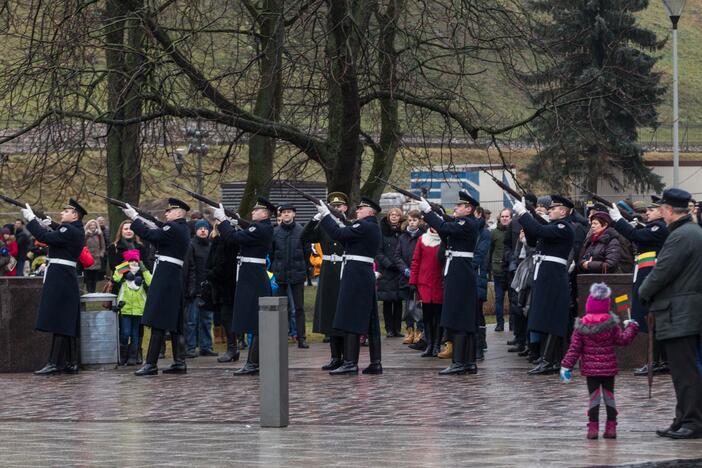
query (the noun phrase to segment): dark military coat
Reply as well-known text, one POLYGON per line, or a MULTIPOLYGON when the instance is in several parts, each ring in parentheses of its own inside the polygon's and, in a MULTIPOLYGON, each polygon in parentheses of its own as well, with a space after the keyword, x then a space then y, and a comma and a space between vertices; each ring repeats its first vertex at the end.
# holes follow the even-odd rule
MULTIPOLYGON (((238 267, 238 276, 234 301, 233 329, 234 333, 247 333, 258 334, 258 324, 259 298, 272 296, 270 281, 266 268, 266 264, 250 263, 240 263, 238 267)), ((226 219, 218 227, 222 239, 238 244, 240 249, 239 257, 250 257, 262 259, 266 259, 272 248, 274 229, 270 220, 266 220, 255 222, 249 227, 245 229, 235 229, 226 219)))
MULTIPOLYGON (((183 269, 175 263, 163 261, 157 259, 154 265, 153 276, 147 295, 144 312, 142 319, 142 324, 155 328, 170 331, 178 334, 182 333, 184 284, 183 269)), ((190 242, 190 231, 185 218, 165 223, 163 227, 151 229, 138 218, 132 222, 132 230, 143 239, 155 246, 157 255, 172 257, 184 261, 190 242)))
MULTIPOLYGON (((440 326, 459 332, 476 333, 478 300, 477 277, 472 258, 460 257, 447 258, 448 268, 445 272, 444 279, 444 295, 440 326)), ((479 231, 484 224, 484 220, 471 216, 454 218, 449 221, 443 219, 433 212, 423 214, 425 221, 438 232, 444 241, 447 251, 474 252, 479 235, 479 231)))
MULTIPOLYGON (((380 334, 378 318, 374 268, 373 264, 359 261, 347 260, 344 265, 341 280, 336 313, 333 320, 333 328, 347 333, 364 334, 375 336, 380 334)), ((332 216, 325 216, 321 221, 321 225, 331 238, 343 243, 346 255, 356 255, 365 257, 374 258, 380 246, 381 240, 381 234, 377 219, 371 216, 358 220, 349 226, 339 227, 332 216)))
MULTIPOLYGON (((631 226, 625 219, 620 219, 614 224, 614 228, 625 237, 635 244, 637 255, 649 252, 656 252, 656 257, 663 246, 669 232, 666 224, 661 218, 650 222, 643 227, 638 229, 631 226)), ((635 264, 635 276, 632 291, 631 305, 632 319, 637 321, 642 332, 647 332, 648 328, 645 318, 648 312, 647 308, 642 304, 639 298, 639 288, 644 280, 653 269, 653 267, 638 268, 635 264)))
MULTIPOLYGON (((531 300, 528 316, 528 330, 551 334, 561 337, 566 337, 570 321, 569 308, 570 297, 569 278, 566 265, 561 264, 550 261, 542 261, 535 271, 535 278, 533 282, 531 300)), ((525 213, 518 219, 526 234, 537 237, 534 261, 538 263, 537 255, 542 255, 561 258, 566 264, 574 242, 574 230, 568 219, 553 220, 548 225, 541 225, 529 213, 525 213)))
MULTIPOLYGON (((66 265, 48 263, 50 267, 45 271, 44 281, 37 319, 36 329, 42 331, 74 337, 78 336, 80 323, 80 294, 76 268, 66 265)), ((69 223, 63 223, 52 231, 47 229, 35 219, 27 224, 27 229, 37 240, 48 245, 48 259, 60 259, 77 262, 83 247, 85 237, 83 225, 80 221, 69 223)))
MULTIPOLYGON (((342 262, 338 260, 323 260, 320 271, 315 303, 313 325, 313 332, 330 336, 335 334, 333 324, 337 306, 340 287, 340 277, 342 262)), ((319 221, 312 220, 305 227, 303 233, 303 241, 309 243, 319 243, 324 257, 331 256, 341 257, 344 253, 344 247, 341 241, 334 240, 321 226, 319 221)))

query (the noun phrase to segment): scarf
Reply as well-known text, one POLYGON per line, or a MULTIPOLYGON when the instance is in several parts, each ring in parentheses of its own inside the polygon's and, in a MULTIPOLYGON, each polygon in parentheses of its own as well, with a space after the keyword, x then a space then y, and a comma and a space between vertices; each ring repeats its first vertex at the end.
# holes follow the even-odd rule
POLYGON ((441 239, 438 233, 434 233, 430 231, 428 231, 422 235, 420 239, 423 245, 430 247, 436 247, 441 243, 441 239))

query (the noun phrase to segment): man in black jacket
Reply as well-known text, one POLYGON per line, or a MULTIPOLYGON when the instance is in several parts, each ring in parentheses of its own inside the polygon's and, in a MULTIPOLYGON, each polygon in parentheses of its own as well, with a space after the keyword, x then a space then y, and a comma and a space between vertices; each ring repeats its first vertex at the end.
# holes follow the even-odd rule
POLYGON ((187 317, 186 322, 186 338, 187 350, 186 357, 192 358, 196 356, 196 349, 199 345, 201 356, 214 356, 218 355, 213 350, 213 343, 211 334, 213 315, 213 311, 208 309, 208 299, 204 293, 209 290, 207 283, 207 261, 210 249, 210 225, 205 219, 199 219, 194 224, 195 235, 191 240, 185 262, 185 292, 187 317))
POLYGON ((271 269, 279 286, 278 295, 288 297, 289 317, 294 309, 298 348, 310 348, 306 342, 306 332, 304 306, 304 287, 311 247, 302 239, 303 227, 295 221, 296 208, 290 204, 284 204, 279 207, 279 212, 281 220, 280 224, 274 228, 273 245, 271 260, 271 269))

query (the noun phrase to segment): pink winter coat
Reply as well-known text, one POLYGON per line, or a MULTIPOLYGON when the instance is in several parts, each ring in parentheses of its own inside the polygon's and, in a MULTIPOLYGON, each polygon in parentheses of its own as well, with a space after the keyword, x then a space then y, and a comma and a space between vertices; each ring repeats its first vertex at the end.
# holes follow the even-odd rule
POLYGON ((419 298, 422 303, 442 304, 444 291, 443 284, 443 267, 439 260, 438 253, 440 245, 429 246, 424 242, 429 233, 425 233, 420 238, 415 248, 410 268, 410 274, 409 285, 416 285, 419 298))
POLYGON ((587 314, 582 318, 576 320, 570 346, 566 355, 561 362, 562 368, 572 369, 579 358, 581 362, 581 375, 588 377, 593 376, 605 377, 614 376, 618 373, 618 368, 615 351, 615 346, 625 346, 632 342, 638 332, 638 325, 634 322, 630 322, 624 331, 619 325, 620 320, 614 313, 608 315, 600 314, 587 314))

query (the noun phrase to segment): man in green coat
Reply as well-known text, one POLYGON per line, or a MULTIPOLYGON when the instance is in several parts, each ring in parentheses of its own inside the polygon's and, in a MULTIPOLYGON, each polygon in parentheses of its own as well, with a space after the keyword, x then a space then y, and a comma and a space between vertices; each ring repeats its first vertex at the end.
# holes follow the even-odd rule
POLYGON ((668 360, 677 400, 675 419, 669 428, 657 431, 658 436, 680 439, 702 438, 702 351, 700 341, 702 333, 702 228, 693 221, 688 209, 688 203, 692 196, 687 192, 677 188, 664 191, 660 209, 670 233, 659 253, 656 265, 640 287, 638 296, 654 317, 656 338, 668 353, 668 360))

